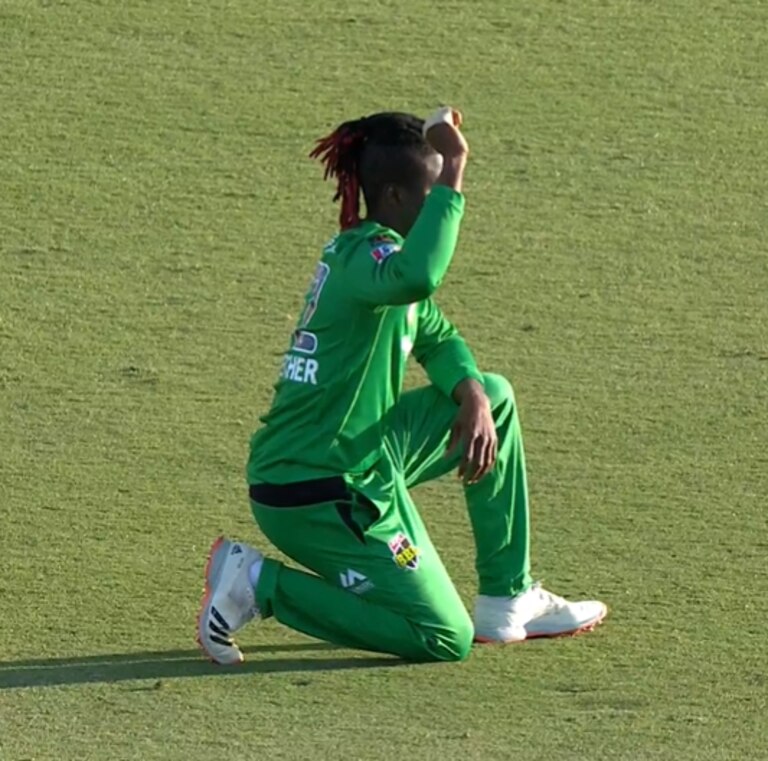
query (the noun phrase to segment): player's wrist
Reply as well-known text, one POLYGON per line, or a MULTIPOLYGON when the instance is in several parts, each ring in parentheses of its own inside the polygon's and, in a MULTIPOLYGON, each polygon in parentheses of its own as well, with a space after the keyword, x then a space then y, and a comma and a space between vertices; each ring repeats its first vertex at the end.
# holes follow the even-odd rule
POLYGON ((452 395, 455 402, 460 405, 484 405, 489 404, 489 400, 482 383, 473 378, 465 378, 456 385, 453 390, 452 395))
POLYGON ((441 173, 446 171, 451 172, 464 172, 468 159, 468 151, 463 153, 458 153, 454 155, 443 157, 443 165, 441 173))
POLYGON ((443 166, 440 174, 435 184, 445 185, 457 191, 461 192, 463 184, 463 178, 467 160, 467 153, 449 157, 444 157, 443 166))

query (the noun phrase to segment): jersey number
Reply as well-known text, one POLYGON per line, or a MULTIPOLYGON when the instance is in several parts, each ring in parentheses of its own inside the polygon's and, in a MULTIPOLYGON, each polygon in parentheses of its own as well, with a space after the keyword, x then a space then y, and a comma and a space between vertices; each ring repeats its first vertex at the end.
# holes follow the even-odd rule
POLYGON ((297 327, 293 334, 291 350, 305 354, 314 354, 317 349, 317 336, 312 332, 304 329, 309 323, 316 312, 321 292, 330 272, 330 268, 325 262, 319 262, 305 301, 305 306, 303 310, 297 327))
POLYGON ((330 272, 330 266, 321 261, 318 264, 309 290, 306 297, 304 308, 297 328, 301 329, 307 326, 316 312, 321 293, 330 272))

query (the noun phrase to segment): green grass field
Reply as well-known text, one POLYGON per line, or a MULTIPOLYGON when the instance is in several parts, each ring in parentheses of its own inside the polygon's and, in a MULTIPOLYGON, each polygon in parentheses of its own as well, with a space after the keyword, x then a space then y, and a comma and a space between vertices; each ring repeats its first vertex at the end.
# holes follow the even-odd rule
MULTIPOLYGON (((765 170, 768 160, 768 7, 760 2, 597 0, 536 2, 392 0, 340 1, 2 0, 0 15, 0 760, 61 759, 441 759, 768 759, 768 647, 765 640, 768 542, 768 215, 765 170), (248 438, 268 402, 283 350, 321 246, 333 231, 337 213, 318 167, 305 158, 314 139, 343 119, 384 108, 425 112, 444 100, 463 108, 473 154, 467 189, 469 204, 460 250, 438 300, 470 340, 482 367, 510 376, 520 401, 530 466, 536 574, 564 595, 598 595, 612 606, 607 624, 584 638, 478 650, 466 664, 417 666, 316 643, 269 621, 244 633, 249 662, 232 672, 201 662, 194 647, 194 623, 206 546, 221 531, 259 543, 242 480, 248 438)), ((472 547, 459 488, 438 482, 417 492, 426 520, 467 603, 473 596, 472 547)))

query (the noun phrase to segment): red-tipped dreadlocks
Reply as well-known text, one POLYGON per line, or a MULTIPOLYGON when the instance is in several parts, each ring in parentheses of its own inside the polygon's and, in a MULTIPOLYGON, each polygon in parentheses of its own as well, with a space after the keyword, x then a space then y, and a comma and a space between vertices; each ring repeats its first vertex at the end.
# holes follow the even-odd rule
POLYGON ((325 168, 325 178, 336 177, 337 185, 334 201, 341 200, 340 226, 342 230, 356 226, 360 220, 360 195, 364 197, 369 214, 387 185, 407 186, 422 175, 423 158, 434 152, 423 136, 423 121, 416 116, 398 112, 381 112, 343 123, 328 136, 318 141, 310 157, 320 159, 325 168))
POLYGON ((337 189, 333 201, 341 200, 340 225, 342 230, 358 225, 360 218, 360 190, 359 169, 361 150, 366 138, 362 119, 344 123, 327 136, 318 140, 316 146, 310 154, 310 158, 319 158, 325 167, 324 178, 337 177, 337 189))

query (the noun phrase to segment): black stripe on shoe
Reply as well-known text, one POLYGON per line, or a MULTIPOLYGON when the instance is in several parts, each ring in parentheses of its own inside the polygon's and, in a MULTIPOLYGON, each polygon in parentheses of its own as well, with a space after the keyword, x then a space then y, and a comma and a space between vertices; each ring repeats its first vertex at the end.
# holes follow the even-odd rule
POLYGON ((220 637, 216 635, 209 635, 209 638, 211 641, 221 645, 229 647, 233 647, 233 642, 227 639, 220 637))
POLYGON ((215 607, 211 606, 210 611, 213 616, 221 627, 226 630, 229 631, 231 628, 225 619, 221 615, 215 607))
POLYGON ((220 636, 225 638, 229 636, 229 632, 216 625, 213 621, 209 621, 208 624, 210 629, 216 634, 220 636))

